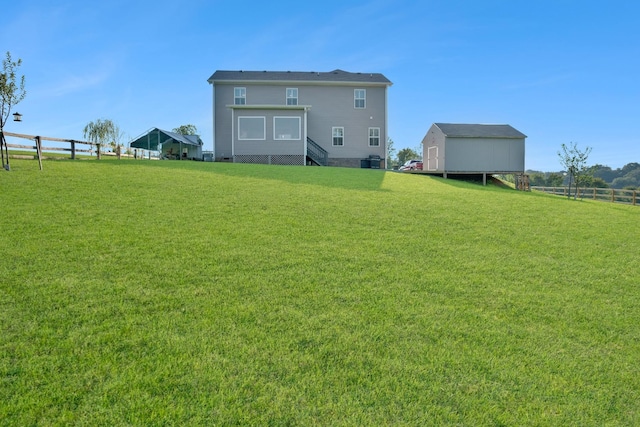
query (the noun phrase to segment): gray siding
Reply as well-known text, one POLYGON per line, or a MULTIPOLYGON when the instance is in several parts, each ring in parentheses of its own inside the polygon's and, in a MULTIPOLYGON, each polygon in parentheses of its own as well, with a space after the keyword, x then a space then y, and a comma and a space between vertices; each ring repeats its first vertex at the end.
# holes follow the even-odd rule
POLYGON ((385 109, 386 103, 386 88, 374 87, 366 87, 366 109, 354 109, 354 89, 364 88, 359 86, 317 87, 304 88, 305 97, 301 99, 301 103, 312 105, 308 115, 308 136, 329 152, 329 158, 349 158, 358 160, 373 155, 385 156, 385 142, 387 138, 385 109), (332 127, 344 127, 344 146, 333 146, 332 127), (369 147, 369 127, 380 128, 380 147, 369 147))
POLYGON ((286 109, 286 88, 298 88, 298 106, 310 106, 307 115, 307 136, 329 152, 330 165, 360 166, 360 159, 373 155, 377 155, 384 159, 386 154, 387 126, 386 106, 387 84, 355 83, 334 83, 336 84, 305 82, 248 82, 214 82, 214 147, 216 159, 231 158, 233 154, 295 154, 304 153, 305 134, 304 120, 302 124, 302 144, 296 144, 292 141, 273 141, 273 116, 292 114, 304 117, 304 111, 286 109), (254 116, 258 115, 266 117, 267 133, 267 141, 238 141, 232 130, 237 124, 237 114, 254 116), (234 102, 234 87, 246 87, 246 106, 270 106, 269 109, 260 110, 230 109, 234 102), (354 108, 354 89, 366 89, 366 107, 362 109, 354 108), (333 146, 332 135, 332 127, 344 127, 344 146, 333 146), (369 147, 369 128, 380 128, 380 145, 376 147, 369 147), (272 107, 281 105, 285 108, 278 110, 272 107))
POLYGON ((214 154, 216 159, 228 158, 232 158, 232 111, 227 106, 233 103, 233 91, 235 86, 223 85, 214 85, 214 126, 215 130, 214 137, 214 154))
POLYGON ((446 138, 447 155, 445 168, 447 172, 524 172, 524 139, 503 139, 481 138, 446 138))
POLYGON ((234 119, 237 126, 238 117, 248 116, 255 117, 264 117, 266 130, 265 135, 265 140, 240 140, 236 134, 234 137, 234 155, 304 155, 305 142, 304 135, 304 113, 298 110, 293 111, 250 109, 235 110, 234 119), (300 139, 296 140, 274 140, 274 117, 296 117, 300 118, 301 124, 300 139))

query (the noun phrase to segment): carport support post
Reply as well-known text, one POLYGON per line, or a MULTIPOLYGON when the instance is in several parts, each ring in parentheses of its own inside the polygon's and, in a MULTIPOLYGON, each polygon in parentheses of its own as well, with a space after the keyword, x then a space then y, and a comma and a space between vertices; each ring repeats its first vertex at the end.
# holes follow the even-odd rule
POLYGON ((483 173, 483 185, 486 186, 487 180, 487 174, 485 173, 483 173))

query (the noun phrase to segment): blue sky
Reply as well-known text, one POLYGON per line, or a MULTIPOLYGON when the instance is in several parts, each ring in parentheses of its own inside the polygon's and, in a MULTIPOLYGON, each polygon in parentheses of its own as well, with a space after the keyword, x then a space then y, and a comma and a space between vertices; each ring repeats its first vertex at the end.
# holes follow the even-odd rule
POLYGON ((589 164, 601 163, 615 168, 640 160, 640 1, 495 0, 473 1, 451 0, 385 0, 300 2, 176 1, 159 0, 152 2, 111 0, 107 2, 27 0, 3 4, 0 31, 0 50, 24 61, 19 71, 26 76, 27 98, 14 109, 23 114, 23 123, 8 122, 7 131, 81 140, 84 125, 99 118, 112 119, 131 140, 154 126, 168 130, 183 124, 196 124, 207 149, 212 147, 212 91, 207 79, 216 70, 329 71, 339 69, 354 72, 381 72, 394 83, 389 90, 389 134, 396 148, 416 148, 433 122, 468 123, 507 123, 526 134, 526 168, 547 171, 561 170, 557 154, 562 143, 576 142, 580 148, 592 147, 589 164))

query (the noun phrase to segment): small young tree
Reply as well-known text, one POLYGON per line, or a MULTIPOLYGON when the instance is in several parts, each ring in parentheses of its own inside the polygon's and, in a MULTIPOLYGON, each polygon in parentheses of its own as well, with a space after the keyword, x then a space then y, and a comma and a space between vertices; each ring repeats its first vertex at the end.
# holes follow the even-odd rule
POLYGON ((2 155, 2 161, 3 167, 9 168, 8 153, 4 138, 3 129, 10 115, 12 106, 16 105, 23 100, 26 94, 24 87, 25 83, 25 79, 24 74, 19 80, 17 79, 16 70, 22 63, 21 58, 13 62, 10 52, 6 52, 6 57, 3 61, 3 69, 0 75, 0 151, 2 155), (5 167, 5 152, 2 151, 3 145, 5 149, 7 158, 7 162, 5 167))
POLYGON ((3 129, 10 115, 12 106, 16 105, 24 99, 26 92, 24 88, 25 84, 25 79, 24 75, 17 81, 16 69, 22 64, 21 58, 16 61, 12 61, 10 52, 6 52, 6 57, 3 61, 3 70, 0 74, 0 129, 3 129))
POLYGON ((394 141, 389 137, 387 140, 387 144, 386 148, 387 154, 386 163, 386 167, 387 169, 391 169, 393 168, 395 159, 394 158, 396 150, 394 146, 394 141))
POLYGON ((561 149, 558 153, 560 162, 564 167, 569 175, 569 188, 568 197, 571 198, 571 192, 572 182, 575 186, 574 200, 576 199, 579 186, 582 185, 588 170, 586 162, 592 149, 591 147, 586 147, 582 152, 577 146, 576 142, 571 142, 570 145, 562 144, 561 149))

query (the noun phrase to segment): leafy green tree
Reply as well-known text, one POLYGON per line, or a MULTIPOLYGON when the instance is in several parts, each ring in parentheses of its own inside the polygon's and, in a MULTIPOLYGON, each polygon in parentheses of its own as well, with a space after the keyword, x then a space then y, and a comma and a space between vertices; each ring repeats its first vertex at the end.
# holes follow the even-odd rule
POLYGON ((119 130, 118 126, 114 124, 114 122, 108 119, 97 119, 99 120, 89 122, 83 129, 84 138, 93 143, 98 144, 98 158, 100 155, 100 146, 104 147, 108 145, 115 147, 116 142, 119 136, 119 130))
POLYGON ((421 158, 415 150, 410 148, 404 148, 400 150, 399 150, 397 155, 398 163, 402 164, 409 160, 416 159, 421 159, 421 158))
POLYGON ((589 174, 595 178, 600 178, 606 182, 612 182, 618 175, 617 171, 612 170, 611 167, 599 164, 589 167, 589 174))
POLYGON ((176 128, 172 129, 172 132, 177 133, 183 135, 197 135, 197 129, 195 125, 191 124, 185 124, 187 125, 182 125, 176 128))
POLYGON ((640 188, 640 169, 635 169, 630 172, 624 175, 613 180, 611 187, 616 188, 625 188, 630 189, 640 188))
POLYGON ((629 176, 622 176, 624 177, 619 177, 614 180, 611 185, 612 188, 621 189, 633 189, 640 188, 638 185, 638 181, 634 178, 629 176))
POLYGON ((588 186, 594 188, 608 188, 609 184, 602 178, 598 177, 590 177, 590 182, 588 186))
POLYGON ((584 184, 585 178, 587 175, 588 169, 586 165, 586 162, 591 151, 591 147, 586 147, 585 150, 580 150, 575 142, 571 142, 569 145, 563 144, 561 145, 561 149, 558 153, 560 162, 566 169, 569 176, 569 188, 568 197, 571 198, 571 187, 573 182, 575 186, 574 201, 577 197, 577 190, 579 186, 584 184))
POLYGON ((637 170, 640 170, 640 164, 638 163, 633 162, 625 165, 620 171, 620 176, 624 176, 628 174, 637 170))
POLYGON ((536 173, 529 173, 530 185, 533 186, 546 186, 546 182, 545 175, 542 173, 534 172, 536 173))
POLYGON ((562 174, 558 173, 549 173, 546 178, 546 182, 547 186, 554 187, 558 187, 562 186, 564 180, 564 176, 562 174))

